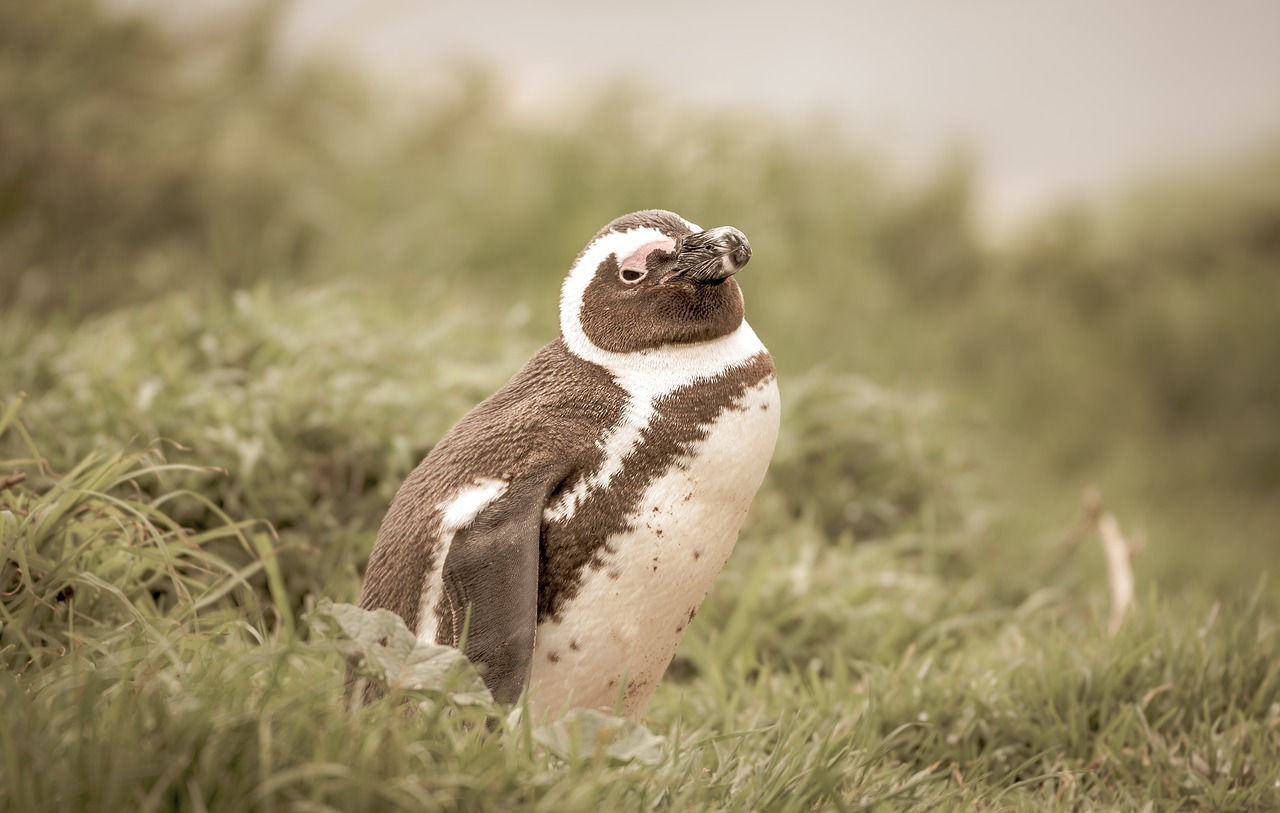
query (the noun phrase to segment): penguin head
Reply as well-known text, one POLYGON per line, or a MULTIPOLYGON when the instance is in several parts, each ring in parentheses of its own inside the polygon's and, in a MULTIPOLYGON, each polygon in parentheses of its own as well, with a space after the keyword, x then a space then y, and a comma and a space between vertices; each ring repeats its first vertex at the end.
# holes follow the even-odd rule
POLYGON ((713 340, 733 333, 743 323, 743 297, 733 275, 749 262, 752 250, 744 234, 735 228, 727 226, 704 230, 670 211, 646 210, 619 217, 599 231, 579 255, 564 282, 561 297, 561 330, 571 349, 585 342, 595 349, 613 353, 634 353, 668 345, 686 345, 713 340))

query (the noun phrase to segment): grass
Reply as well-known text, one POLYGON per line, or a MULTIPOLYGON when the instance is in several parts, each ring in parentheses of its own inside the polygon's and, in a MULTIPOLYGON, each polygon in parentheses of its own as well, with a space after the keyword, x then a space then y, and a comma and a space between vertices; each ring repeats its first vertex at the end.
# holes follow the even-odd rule
POLYGON ((901 542, 831 545, 817 525, 798 522, 784 532, 747 538, 695 623, 645 722, 662 741, 626 746, 636 732, 587 719, 535 732, 483 699, 459 705, 439 680, 420 689, 402 687, 368 706, 350 706, 342 687, 352 651, 314 609, 295 623, 271 587, 246 593, 254 568, 275 569, 272 547, 258 547, 255 566, 234 571, 206 555, 190 577, 181 558, 162 555, 173 542, 161 509, 171 495, 114 499, 100 489, 112 478, 149 476, 113 459, 92 459, 38 492, 22 482, 4 491, 7 555, 6 578, 2 686, 6 716, 0 739, 0 803, 7 809, 722 810, 1107 809, 1268 809, 1280 800, 1280 630, 1261 590, 1241 601, 1214 604, 1148 595, 1116 638, 1105 634, 1102 590, 1077 593, 1028 580, 1017 605, 999 600, 983 567, 961 580, 901 542), (102 522, 106 510, 134 517, 143 505, 151 516, 125 545, 114 538, 122 522, 102 522), (38 608, 44 647, 30 642, 32 608, 38 608), (96 510, 56 511, 69 494, 96 510), (154 591, 157 571, 185 589, 154 591), (70 549, 56 544, 69 538, 90 540, 70 549), (83 558, 97 543, 102 562, 83 558))
MULTIPOLYGON (((1264 809, 1280 800, 1280 627, 1265 583, 1240 600, 1149 591, 1116 638, 1105 634, 1106 591, 1090 546, 1065 559, 1050 546, 1019 560, 991 525, 971 516, 977 497, 953 485, 978 476, 960 455, 927 449, 939 405, 894 395, 855 378, 834 387, 802 378, 786 386, 798 409, 818 398, 811 421, 790 419, 773 472, 738 551, 696 620, 644 723, 653 735, 590 719, 536 732, 484 701, 459 704, 438 684, 399 688, 367 707, 351 707, 342 692, 352 647, 316 616, 319 597, 351 600, 392 473, 413 461, 396 457, 392 427, 492 385, 478 370, 448 386, 439 374, 390 403, 369 450, 350 440, 303 455, 298 436, 263 444, 255 476, 233 442, 301 419, 294 399, 255 397, 265 415, 230 407, 247 402, 220 365, 185 350, 206 335, 199 317, 178 298, 164 308, 122 313, 40 345, 60 372, 36 404, 10 403, 1 444, 26 451, 0 468, 30 475, 0 492, 5 551, 2 645, 6 722, 0 748, 0 809, 317 809, 740 810, 1081 809, 1264 809), (166 461, 195 455, 172 444, 112 452, 109 437, 138 420, 173 434, 214 422, 230 419, 235 432, 198 433, 197 451, 227 469, 166 461), (384 476, 361 480, 360 498, 342 503, 315 477, 290 485, 288 464, 323 472, 369 454, 384 476), (135 409, 141 366, 124 337, 134 334, 168 372, 158 415, 135 409), (877 484, 871 511, 831 512, 859 499, 815 487, 823 480, 877 484), (36 438, 59 438, 80 461, 61 475, 50 468, 36 438), (263 480, 283 490, 302 489, 309 516, 292 500, 263 497, 263 480), (811 461, 822 446, 845 469, 817 476, 811 461), (265 511, 285 530, 235 517, 250 505, 265 511), (112 410, 94 413, 67 393, 83 388, 112 410), (855 428, 819 417, 832 402, 855 428)), ((230 332, 255 348, 239 383, 270 377, 284 347, 325 341, 365 360, 370 384, 399 338, 342 296, 314 292, 294 303, 259 295, 251 312, 275 328, 267 340, 232 322, 230 332)), ((314 404, 351 358, 334 350, 292 370, 287 391, 301 404, 314 404)), ((382 402, 377 387, 359 384, 351 406, 309 416, 323 437, 382 402)), ((226 309, 205 306, 210 323, 229 324, 226 309)), ((469 334, 463 321, 437 335, 469 334)))
POLYGON ((643 810, 1280 810, 1280 592, 1276 516, 1277 168, 1272 152, 1160 182, 1110 205, 1062 210, 994 247, 974 227, 975 169, 957 160, 912 188, 830 130, 671 109, 632 89, 591 100, 549 128, 509 119, 497 84, 477 71, 406 118, 337 70, 273 68, 270 9, 190 52, 144 23, 111 16, 84 0, 0 9, 0 370, 0 811, 643 810), (554 333, 557 277, 585 238, 616 213, 656 204, 744 228, 757 252, 743 282, 752 322, 779 360, 785 417, 776 457, 743 536, 640 726, 593 714, 537 728, 487 699, 456 655, 412 646, 391 621, 351 609, 379 518, 396 486, 446 428, 554 333), (1129 532, 1145 526, 1150 543, 1135 563, 1139 600, 1112 636, 1106 569, 1092 538, 1072 550, 1060 544, 1090 482, 1129 532), (367 706, 349 702, 347 671, 387 693, 367 706))

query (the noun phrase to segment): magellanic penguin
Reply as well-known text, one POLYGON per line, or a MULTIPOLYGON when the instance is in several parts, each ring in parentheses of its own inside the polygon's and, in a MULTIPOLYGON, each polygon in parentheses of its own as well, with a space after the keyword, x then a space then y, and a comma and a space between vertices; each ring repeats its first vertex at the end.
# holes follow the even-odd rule
POLYGON ((560 305, 561 336, 537 352, 504 386, 473 409, 441 439, 399 489, 383 521, 365 575, 360 606, 393 610, 422 641, 457 646, 466 625, 465 651, 498 701, 515 703, 528 686, 531 711, 542 720, 576 706, 641 716, 693 616, 728 557, 775 448, 780 411, 774 361, 744 318, 743 294, 733 277, 752 256, 746 237, 732 226, 703 230, 670 211, 648 210, 619 217, 600 231, 577 257, 563 284, 560 305))

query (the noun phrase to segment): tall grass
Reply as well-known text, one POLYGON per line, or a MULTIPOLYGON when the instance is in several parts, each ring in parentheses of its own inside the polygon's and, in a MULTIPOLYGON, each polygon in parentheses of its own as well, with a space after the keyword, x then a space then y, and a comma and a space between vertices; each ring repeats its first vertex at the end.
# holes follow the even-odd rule
POLYGON ((0 418, 0 437, 9 431, 23 439, 30 456, 0 461, 5 487, 0 493, 0 590, 0 649, 7 669, 19 672, 51 663, 81 645, 135 622, 185 624, 226 614, 241 623, 260 623, 261 602, 248 581, 258 570, 276 571, 274 558, 260 559, 254 548, 255 535, 264 531, 251 520, 232 521, 198 492, 168 489, 152 497, 142 489, 146 481, 158 482, 193 467, 166 463, 155 453, 91 452, 65 473, 52 472, 16 416, 20 402, 14 402, 0 418), (183 500, 204 505, 221 518, 219 523, 201 532, 189 532, 171 516, 171 506, 183 500), (237 567, 215 551, 222 542, 243 549, 254 561, 237 567))
MULTIPOLYGON (((1265 809, 1279 800, 1280 757, 1273 731, 1280 714, 1280 641, 1273 616, 1260 597, 1221 605, 1147 598, 1135 620, 1112 639, 1102 632, 1101 608, 1050 585, 1012 606, 984 587, 982 575, 965 579, 888 541, 833 548, 817 526, 799 523, 780 535, 748 541, 698 619, 647 720, 659 737, 582 717, 537 732, 482 697, 460 704, 438 684, 397 687, 370 705, 353 704, 343 689, 347 663, 363 664, 346 637, 315 628, 329 610, 311 611, 307 625, 245 623, 255 614, 218 608, 219 579, 187 581, 191 594, 160 615, 144 569, 116 577, 117 603, 84 604, 64 650, 39 662, 7 643, 4 652, 24 665, 0 671, 6 716, 0 731, 0 809, 270 810, 274 809, 689 810, 934 809, 1069 809, 1095 804, 1126 808, 1196 805, 1228 809, 1265 809)), ((69 583, 91 586, 92 561, 69 560, 69 583)), ((10 555, 31 559, 24 537, 5 536, 10 555)), ((95 528, 99 518, 80 512, 69 521, 95 528)), ((25 591, 5 597, 23 607, 25 591)), ((265 588, 259 601, 279 607, 265 588)))

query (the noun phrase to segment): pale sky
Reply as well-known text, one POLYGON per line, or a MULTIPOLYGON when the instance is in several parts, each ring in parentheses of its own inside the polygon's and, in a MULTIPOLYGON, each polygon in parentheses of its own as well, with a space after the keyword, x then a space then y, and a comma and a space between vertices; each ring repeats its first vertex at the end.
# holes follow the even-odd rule
MULTIPOLYGON (((427 83, 460 59, 494 66, 523 110, 553 109, 615 78, 632 78, 686 105, 758 110, 787 118, 825 112, 842 122, 851 139, 883 146, 907 166, 925 164, 959 136, 972 146, 980 159, 989 208, 997 219, 1013 217, 1064 196, 1099 194, 1135 177, 1186 161, 1211 160, 1280 133, 1280 2, 1271 0, 885 0, 755 2, 650 0, 625 3, 552 0, 541 2, 465 2, 454 0, 295 0, 286 26, 284 47, 291 54, 329 52, 367 67, 377 81, 402 88, 427 83)), ((190 0, 186 6, 219 7, 238 0, 190 0)), ((129 5, 157 0, 116 0, 129 5)))

